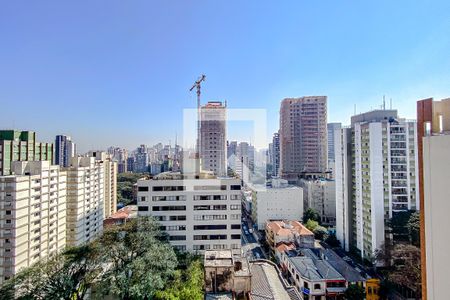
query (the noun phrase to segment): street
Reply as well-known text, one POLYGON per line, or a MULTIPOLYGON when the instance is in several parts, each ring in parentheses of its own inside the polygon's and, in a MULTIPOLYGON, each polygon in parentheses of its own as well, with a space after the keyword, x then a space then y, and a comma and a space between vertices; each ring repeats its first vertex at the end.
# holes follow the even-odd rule
POLYGON ((249 260, 260 259, 265 259, 266 257, 258 241, 257 233, 253 229, 253 225, 251 219, 247 214, 243 214, 242 225, 242 237, 241 241, 242 245, 242 250, 244 254, 249 260))

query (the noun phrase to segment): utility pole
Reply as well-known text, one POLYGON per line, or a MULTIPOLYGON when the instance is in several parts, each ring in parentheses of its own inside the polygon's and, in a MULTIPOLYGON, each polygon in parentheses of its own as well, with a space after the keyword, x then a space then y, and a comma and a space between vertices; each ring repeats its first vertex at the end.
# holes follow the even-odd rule
MULTIPOLYGON (((203 73, 195 82, 189 91, 191 91, 195 88, 196 88, 197 100, 197 113, 198 117, 197 126, 197 143, 196 148, 197 158, 200 159, 200 147, 201 145, 200 140, 201 130, 200 132, 201 122, 201 104, 200 100, 201 90, 201 83, 205 81, 206 77, 203 73)), ((201 169, 197 170, 200 171, 200 170, 201 169)))

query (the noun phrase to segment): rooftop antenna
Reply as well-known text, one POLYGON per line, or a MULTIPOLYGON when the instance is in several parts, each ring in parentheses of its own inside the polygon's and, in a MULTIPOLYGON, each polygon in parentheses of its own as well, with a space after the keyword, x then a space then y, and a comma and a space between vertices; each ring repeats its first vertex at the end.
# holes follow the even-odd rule
POLYGON ((390 110, 392 110, 392 98, 390 98, 390 110))
POLYGON ((385 110, 385 95, 383 95, 383 110, 385 110))
POLYGON ((354 106, 354 115, 358 114, 356 113, 357 109, 357 107, 355 103, 354 106))

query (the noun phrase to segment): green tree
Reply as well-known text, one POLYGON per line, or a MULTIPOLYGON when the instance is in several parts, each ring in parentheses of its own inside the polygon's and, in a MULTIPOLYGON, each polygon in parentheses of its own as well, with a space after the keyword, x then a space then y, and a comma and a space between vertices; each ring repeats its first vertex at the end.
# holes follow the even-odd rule
POLYGON ((319 223, 318 222, 311 219, 310 219, 306 222, 305 227, 308 229, 312 232, 314 232, 314 231, 319 225, 319 223))
POLYGON ((100 264, 95 251, 89 244, 84 246, 68 248, 61 253, 39 261, 30 267, 23 270, 3 285, 0 291, 0 299, 70 299, 74 300, 79 299, 83 299, 88 289, 92 284, 100 271, 100 264))
POLYGON ((317 211, 312 208, 308 208, 304 213, 303 218, 303 223, 307 223, 309 219, 317 222, 319 225, 321 221, 320 216, 320 215, 317 211))
POLYGON ((125 205, 132 204, 134 203, 133 194, 133 186, 136 182, 137 184, 138 179, 148 176, 148 174, 146 173, 121 173, 117 175, 117 193, 119 197, 119 201, 124 203, 125 205))
POLYGON ((402 286, 407 288, 414 292, 419 300, 421 293, 421 285, 420 250, 418 247, 407 243, 399 243, 399 244, 383 246, 376 252, 376 259, 384 263, 386 267, 386 279, 391 282, 399 286, 402 286))
POLYGON ((410 216, 406 226, 409 234, 411 243, 416 246, 420 248, 420 214, 419 212, 415 212, 410 215, 410 216))
POLYGON ((365 298, 365 290, 362 286, 355 284, 349 284, 349 285, 344 294, 345 299, 350 300, 364 300, 365 298))
POLYGON ((106 230, 99 239, 98 242, 101 247, 102 253, 108 266, 104 271, 100 279, 100 283, 97 287, 98 292, 96 296, 103 298, 105 295, 112 294, 122 299, 143 299, 152 298, 157 291, 165 288, 166 284, 174 274, 177 263, 176 255, 172 247, 168 244, 166 235, 159 230, 159 224, 151 217, 144 218, 142 217, 129 222, 119 227, 112 227, 106 230))
POLYGON ((324 227, 319 225, 315 227, 313 231, 314 234, 316 239, 323 240, 325 240, 326 239, 328 235, 328 230, 324 227))
POLYGON ((335 233, 330 233, 332 234, 329 234, 325 240, 325 241, 329 246, 334 248, 342 246, 340 245, 340 241, 337 238, 335 233))
POLYGON ((187 269, 183 273, 181 270, 177 270, 175 274, 174 279, 168 284, 169 288, 162 291, 157 291, 155 295, 155 299, 160 300, 183 300, 185 299, 200 300, 204 298, 203 292, 203 288, 204 276, 201 260, 197 259, 191 262, 187 269))

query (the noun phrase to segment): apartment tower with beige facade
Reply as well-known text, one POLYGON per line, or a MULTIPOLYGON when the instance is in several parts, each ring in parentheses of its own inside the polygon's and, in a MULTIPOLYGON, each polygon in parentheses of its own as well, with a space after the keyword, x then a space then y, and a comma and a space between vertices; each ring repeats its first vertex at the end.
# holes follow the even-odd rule
POLYGON ((66 245, 66 172, 60 170, 59 166, 50 165, 49 161, 16 161, 11 163, 11 170, 15 175, 0 176, 0 285, 14 275, 22 268, 28 267, 39 260, 63 250, 66 245))
POLYGON ((280 111, 280 173, 283 178, 292 181, 296 181, 302 177, 306 177, 310 174, 323 173, 327 172, 327 142, 327 96, 309 96, 298 98, 287 98, 282 101, 280 111))
POLYGON ((219 176, 227 176, 227 162, 226 119, 226 103, 211 101, 200 108, 200 147, 201 169, 204 171, 210 171, 219 176))
POLYGON ((104 164, 95 157, 78 157, 72 158, 70 165, 67 169, 67 244, 71 246, 77 246, 93 240, 102 232, 105 201, 105 194, 104 190, 105 186, 105 175, 104 164))

